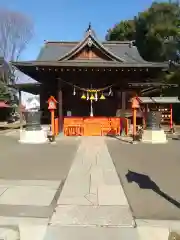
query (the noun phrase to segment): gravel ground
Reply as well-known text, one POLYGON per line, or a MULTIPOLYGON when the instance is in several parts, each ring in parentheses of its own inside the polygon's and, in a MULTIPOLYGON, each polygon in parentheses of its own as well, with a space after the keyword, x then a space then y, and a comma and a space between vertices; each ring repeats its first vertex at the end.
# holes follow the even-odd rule
POLYGON ((78 144, 79 146, 79 141, 69 140, 65 140, 57 141, 57 144, 44 144, 36 145, 22 144, 18 143, 16 138, 0 135, 0 178, 5 179, 10 179, 33 180, 64 180, 66 177, 71 165, 73 159, 77 150, 78 144))

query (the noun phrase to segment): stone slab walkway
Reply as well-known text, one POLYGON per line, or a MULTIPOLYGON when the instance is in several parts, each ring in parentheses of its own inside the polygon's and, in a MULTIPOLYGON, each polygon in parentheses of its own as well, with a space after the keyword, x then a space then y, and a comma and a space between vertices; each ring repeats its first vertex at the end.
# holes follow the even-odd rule
POLYGON ((127 200, 122 187, 120 183, 113 163, 110 156, 103 138, 99 137, 94 138, 89 137, 83 139, 80 145, 72 166, 57 204, 56 212, 54 214, 51 220, 51 224, 54 225, 59 224, 63 226, 71 225, 90 226, 134 226, 134 221, 131 214, 127 200))

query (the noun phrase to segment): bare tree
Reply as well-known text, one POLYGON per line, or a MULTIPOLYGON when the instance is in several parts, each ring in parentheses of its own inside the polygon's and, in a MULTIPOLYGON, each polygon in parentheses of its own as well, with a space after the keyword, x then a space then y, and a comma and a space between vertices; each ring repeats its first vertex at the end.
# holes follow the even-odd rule
POLYGON ((10 61, 14 61, 18 60, 23 50, 24 50, 31 39, 33 35, 33 24, 31 20, 28 17, 21 13, 4 9, 0 9, 0 56, 5 58, 5 60, 10 61))
POLYGON ((8 63, 10 64, 6 64, 6 69, 4 66, 2 70, 6 73, 6 77, 3 77, 2 71, 0 71, 0 99, 4 99, 4 96, 9 99, 9 103, 17 100, 17 93, 14 85, 17 81, 18 77, 16 73, 16 70, 9 62, 18 60, 21 54, 31 39, 33 35, 34 29, 32 21, 25 15, 21 13, 2 8, 0 8, 0 58, 3 58, 4 62, 8 63))

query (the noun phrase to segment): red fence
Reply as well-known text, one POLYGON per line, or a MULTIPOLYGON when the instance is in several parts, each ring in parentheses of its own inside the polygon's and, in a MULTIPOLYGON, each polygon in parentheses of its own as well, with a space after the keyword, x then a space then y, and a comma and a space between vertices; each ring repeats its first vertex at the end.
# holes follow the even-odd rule
POLYGON ((114 135, 118 135, 122 129, 123 128, 124 129, 126 134, 128 134, 128 123, 127 119, 123 118, 115 117, 108 118, 100 117, 88 117, 84 118, 78 117, 65 117, 64 120, 64 135, 67 136, 97 136, 114 135))

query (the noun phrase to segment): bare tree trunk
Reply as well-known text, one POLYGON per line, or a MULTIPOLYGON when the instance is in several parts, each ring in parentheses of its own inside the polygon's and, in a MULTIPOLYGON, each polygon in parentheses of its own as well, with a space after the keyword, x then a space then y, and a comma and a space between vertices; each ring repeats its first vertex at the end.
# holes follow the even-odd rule
POLYGON ((11 11, 6 9, 0 9, 0 56, 5 58, 5 60, 10 61, 14 61, 18 60, 23 50, 24 50, 28 43, 31 39, 33 35, 33 25, 29 18, 26 16, 18 12, 11 11))
MULTIPOLYGON (((31 39, 33 35, 33 29, 34 31, 33 25, 30 19, 26 16, 21 13, 1 8, 0 9, 0 57, 3 57, 5 61, 9 62, 9 65, 8 70, 6 68, 6 73, 9 72, 6 75, 6 79, 3 80, 1 74, 0 75, 0 82, 4 81, 4 82, 8 88, 9 85, 13 85, 16 83, 17 79, 16 70, 10 63, 12 61, 17 61, 23 51, 24 50, 31 39)), ((9 89, 10 94, 13 99, 15 99, 14 97, 16 93, 12 89, 9 89)))

